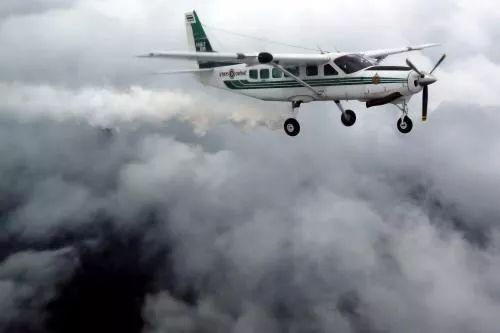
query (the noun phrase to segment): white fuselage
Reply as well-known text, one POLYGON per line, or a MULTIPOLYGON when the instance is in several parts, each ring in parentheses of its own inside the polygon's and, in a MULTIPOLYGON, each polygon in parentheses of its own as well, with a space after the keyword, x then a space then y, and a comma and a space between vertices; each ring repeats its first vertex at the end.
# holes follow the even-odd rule
POLYGON ((408 68, 397 66, 384 66, 376 65, 363 69, 351 74, 346 74, 332 61, 328 64, 335 69, 336 74, 326 73, 325 65, 317 66, 318 70, 311 73, 306 70, 307 66, 297 66, 300 72, 296 76, 315 89, 320 95, 316 94, 292 78, 279 73, 277 69, 269 65, 261 64, 251 66, 243 64, 219 67, 210 72, 201 73, 200 79, 205 84, 266 101, 300 101, 304 102, 334 100, 353 100, 366 101, 385 97, 395 93, 401 94, 402 98, 408 98, 422 90, 416 81, 419 75, 408 68), (273 68, 276 74, 273 78, 273 68))

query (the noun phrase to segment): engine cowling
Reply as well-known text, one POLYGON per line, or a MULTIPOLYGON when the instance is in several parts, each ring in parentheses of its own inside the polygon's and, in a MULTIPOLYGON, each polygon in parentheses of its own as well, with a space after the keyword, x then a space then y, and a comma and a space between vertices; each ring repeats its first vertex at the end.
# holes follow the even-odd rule
POLYGON ((419 84, 420 75, 414 71, 411 71, 408 77, 408 90, 412 93, 417 93, 421 91, 423 89, 422 88, 419 84))

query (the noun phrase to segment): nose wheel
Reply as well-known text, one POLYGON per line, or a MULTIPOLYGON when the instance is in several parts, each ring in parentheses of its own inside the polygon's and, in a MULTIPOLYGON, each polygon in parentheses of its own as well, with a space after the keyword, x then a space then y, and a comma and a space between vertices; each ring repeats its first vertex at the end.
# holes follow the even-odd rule
POLYGON ((300 132, 300 126, 299 122, 295 119, 294 118, 290 118, 286 120, 284 124, 284 129, 286 133, 287 134, 292 137, 293 137, 297 136, 300 132))
POLYGON ((406 116, 402 119, 400 118, 397 123, 397 127, 400 132, 404 134, 406 134, 410 133, 413 127, 413 124, 411 119, 407 116, 406 116))
POLYGON ((402 104, 402 106, 398 105, 395 105, 401 110, 402 114, 400 118, 399 118, 397 123, 397 127, 400 132, 404 134, 407 134, 411 132, 413 127, 413 123, 411 119, 408 116, 408 105, 406 100, 404 100, 402 104))

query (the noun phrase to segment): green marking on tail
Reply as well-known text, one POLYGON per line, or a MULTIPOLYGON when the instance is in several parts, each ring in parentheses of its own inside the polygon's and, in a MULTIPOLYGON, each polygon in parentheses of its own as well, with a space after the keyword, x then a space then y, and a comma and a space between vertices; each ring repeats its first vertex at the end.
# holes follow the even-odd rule
POLYGON ((205 32, 202 24, 195 10, 192 14, 192 19, 189 18, 189 14, 187 14, 186 18, 191 24, 194 39, 195 47, 197 52, 214 52, 211 44, 205 32))
MULTIPOLYGON (((196 10, 185 15, 187 27, 188 35, 188 40, 191 47, 193 51, 200 52, 216 52, 213 48, 203 27, 203 25, 196 12, 196 10)), ((200 69, 214 68, 239 64, 240 63, 229 63, 209 61, 198 61, 198 65, 200 69)))

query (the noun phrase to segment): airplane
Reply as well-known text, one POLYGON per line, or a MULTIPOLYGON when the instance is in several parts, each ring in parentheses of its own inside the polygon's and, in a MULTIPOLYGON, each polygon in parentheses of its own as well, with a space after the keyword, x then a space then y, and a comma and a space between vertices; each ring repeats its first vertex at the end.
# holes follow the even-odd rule
POLYGON ((433 74, 445 59, 446 55, 442 56, 430 72, 420 70, 407 58, 407 66, 381 65, 381 62, 391 55, 426 49, 441 44, 427 44, 400 48, 355 52, 321 52, 317 54, 276 54, 267 52, 239 53, 219 53, 214 51, 196 11, 184 14, 190 51, 153 52, 138 57, 147 58, 174 59, 192 60, 195 64, 197 69, 157 73, 169 74, 195 73, 198 80, 203 84, 266 101, 279 101, 291 103, 290 117, 284 121, 284 131, 291 137, 297 136, 301 130, 297 117, 301 104, 317 101, 333 101, 341 113, 341 122, 348 128, 356 123, 356 112, 344 108, 342 101, 357 100, 366 103, 367 108, 389 104, 393 104, 399 108, 401 115, 397 122, 397 127, 400 132, 406 134, 412 130, 413 123, 409 116, 408 103, 412 96, 422 91, 422 121, 427 121, 428 97, 428 86, 436 82, 437 78, 433 74))

